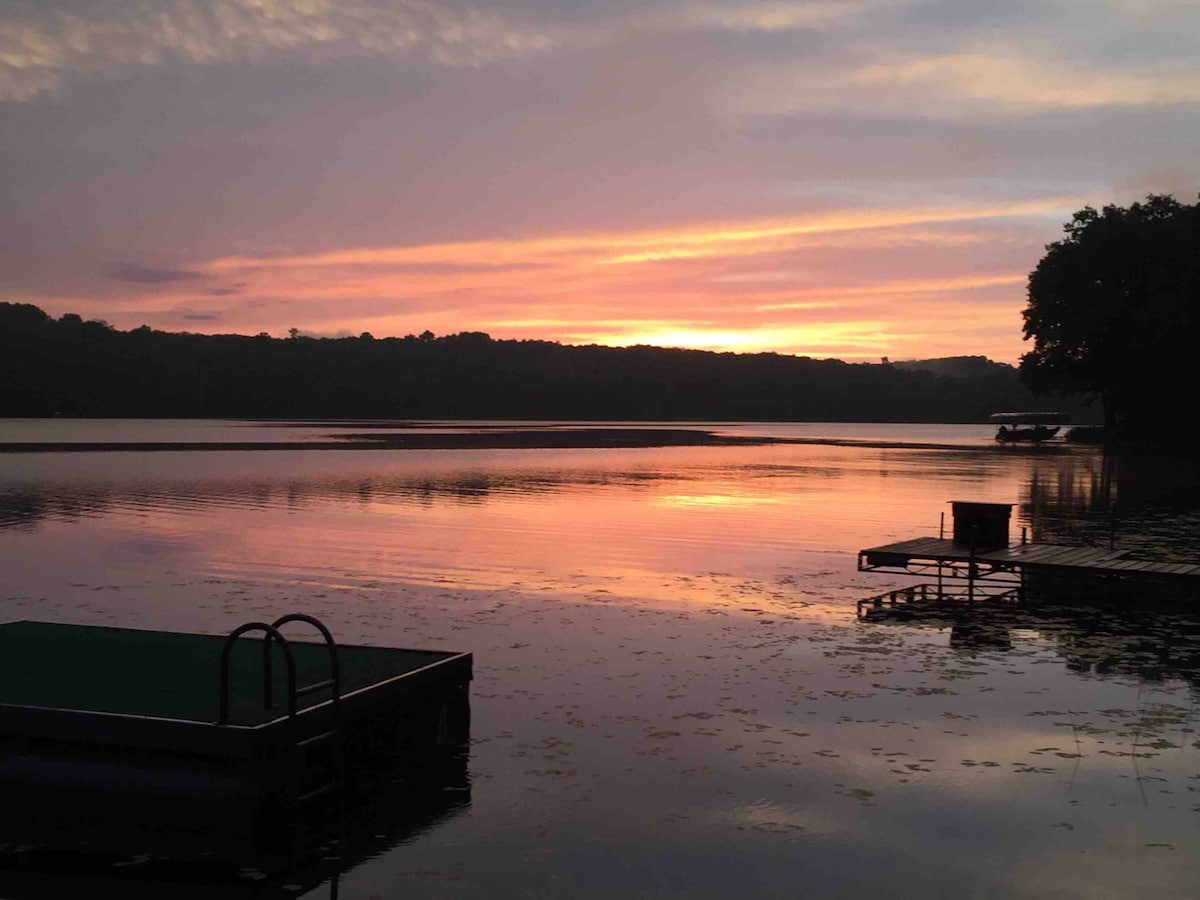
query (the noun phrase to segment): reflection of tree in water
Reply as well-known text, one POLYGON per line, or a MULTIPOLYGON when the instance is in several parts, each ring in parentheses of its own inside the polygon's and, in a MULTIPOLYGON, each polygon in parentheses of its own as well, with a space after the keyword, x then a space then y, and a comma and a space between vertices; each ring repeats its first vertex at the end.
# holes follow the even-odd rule
POLYGON ((116 510, 152 508, 193 509, 207 506, 276 507, 296 508, 327 500, 352 500, 364 505, 380 502, 412 503, 426 507, 445 502, 470 505, 481 504, 498 495, 531 495, 616 485, 627 486, 688 477, 677 473, 655 470, 619 473, 578 470, 556 470, 541 472, 460 472, 406 476, 382 475, 310 476, 302 478, 255 478, 118 482, 110 483, 79 482, 0 488, 0 529, 30 527, 44 520, 76 520, 104 515, 116 510))
POLYGON ((1148 559, 1194 561, 1200 558, 1200 464, 1196 460, 1153 454, 1125 452, 1119 455, 1075 455, 1051 458, 1034 463, 1020 506, 1020 517, 1031 525, 1030 539, 1037 542, 1110 546, 1129 551, 1132 556, 1148 559))
POLYGON ((1058 653, 1073 671, 1104 676, 1127 676, 1152 684, 1172 679, 1184 680, 1194 688, 1200 688, 1200 620, 1195 612, 1185 607, 1156 610, 1107 608, 1091 609, 1052 607, 1032 615, 1029 627, 1034 627, 1043 638, 1053 640, 1058 653))
POLYGON ((1116 506, 1116 526, 1117 546, 1130 548, 1136 555, 1148 558, 1182 558, 1186 561, 1197 561, 1200 557, 1200 460, 1177 456, 1125 453, 1117 461, 1119 496, 1116 506))
POLYGON ((1031 525, 1030 541, 1046 543, 1107 543, 1110 535, 1112 501, 1115 497, 1114 469, 1110 457, 1098 455, 1071 456, 1042 459, 1033 465, 1020 506, 1020 517, 1031 525))
POLYGON ((1051 643, 1068 668, 1081 674, 1133 678, 1149 683, 1180 679, 1200 691, 1200 612, 1191 604, 1162 604, 1157 608, 1139 604, 1120 606, 1112 604, 1018 604, 1011 602, 920 601, 866 611, 862 620, 875 624, 905 625, 925 628, 950 629, 949 646, 964 653, 1010 651, 1021 642, 1022 631, 1051 643))
POLYGON ((28 490, 0 492, 0 528, 27 526, 35 524, 46 516, 45 501, 39 492, 28 490))

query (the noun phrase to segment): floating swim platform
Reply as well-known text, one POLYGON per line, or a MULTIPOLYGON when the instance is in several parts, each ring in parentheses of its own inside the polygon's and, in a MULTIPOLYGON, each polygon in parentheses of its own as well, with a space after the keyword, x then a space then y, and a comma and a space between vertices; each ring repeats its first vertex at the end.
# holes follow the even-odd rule
POLYGON ((227 636, 23 621, 0 625, 0 834, 0 840, 76 840, 100 847, 179 848, 198 854, 259 861, 265 846, 272 858, 291 858, 300 831, 313 835, 342 816, 347 797, 370 795, 373 775, 385 770, 388 783, 407 780, 415 787, 464 746, 469 734, 469 687, 473 662, 471 653, 335 644, 328 630, 314 618, 294 613, 270 623, 248 623, 227 636), (283 634, 305 627, 315 630, 321 641, 298 641, 283 634))
MULTIPOLYGON (((377 712, 402 708, 426 696, 464 691, 472 676, 471 653, 340 645, 335 649, 340 676, 339 697, 312 691, 297 698, 294 714, 286 706, 287 671, 278 659, 271 667, 273 706, 264 704, 263 640, 238 640, 229 654, 228 716, 221 722, 220 663, 227 636, 26 621, 0 625, 0 738, 49 738, 237 757, 249 755, 281 740, 294 740, 308 732, 329 729, 336 715, 342 726, 377 712)), ((330 654, 327 644, 289 640, 297 686, 329 680, 330 654)))

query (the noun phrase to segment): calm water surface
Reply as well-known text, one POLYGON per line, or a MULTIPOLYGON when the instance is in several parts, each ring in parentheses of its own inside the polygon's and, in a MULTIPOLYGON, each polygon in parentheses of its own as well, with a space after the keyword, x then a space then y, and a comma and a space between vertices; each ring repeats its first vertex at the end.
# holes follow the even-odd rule
MULTIPOLYGON (((1015 613, 1005 621, 858 621, 854 601, 909 581, 855 571, 858 548, 936 531, 947 499, 1017 503, 1014 525, 1041 539, 1109 541, 1162 555, 1200 556, 1194 488, 1158 490, 1162 477, 1117 478, 1092 449, 1008 453, 990 447, 978 426, 759 426, 820 437, 959 444, 960 450, 808 444, 627 450, 326 451, 0 454, 0 617, 213 632, 292 611, 315 613, 345 642, 473 651, 470 804, 341 874, 341 897, 692 897, 761 896, 1180 897, 1200 895, 1200 750, 1195 703, 1200 676, 1200 617, 1186 610, 1109 619, 1096 612, 1015 613)), ((116 440, 114 423, 72 424, 78 440, 116 440)), ((0 440, 45 440, 10 422, 0 424, 0 440)))

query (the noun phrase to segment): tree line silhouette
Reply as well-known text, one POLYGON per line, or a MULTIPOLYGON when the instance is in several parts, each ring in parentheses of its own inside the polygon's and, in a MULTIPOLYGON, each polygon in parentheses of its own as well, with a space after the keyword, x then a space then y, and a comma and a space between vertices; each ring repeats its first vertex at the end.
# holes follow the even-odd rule
POLYGON ((70 313, 54 319, 34 305, 0 303, 0 416, 559 419, 576 420, 982 422, 995 410, 1062 408, 1062 401, 1036 400, 1020 383, 1016 368, 975 357, 919 363, 850 363, 768 353, 742 354, 645 347, 570 346, 541 340, 495 340, 480 332, 375 339, 371 336, 332 338, 208 335, 156 331, 144 326, 126 332, 70 313))

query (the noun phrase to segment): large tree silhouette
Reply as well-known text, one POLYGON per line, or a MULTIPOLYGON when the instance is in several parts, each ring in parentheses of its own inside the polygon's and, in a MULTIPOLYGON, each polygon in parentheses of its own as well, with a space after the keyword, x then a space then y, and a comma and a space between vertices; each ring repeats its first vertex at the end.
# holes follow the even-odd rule
POLYGON ((1197 339, 1200 335, 1200 204, 1187 206, 1166 195, 1149 195, 1145 201, 1125 208, 1109 204, 1100 211, 1085 206, 1064 227, 1066 238, 1047 246, 1047 252, 1029 277, 1023 332, 1035 345, 1021 360, 1021 379, 1036 392, 1084 393, 1100 401, 1110 434, 1170 440, 1184 435, 1198 408, 1195 386, 1197 339))

